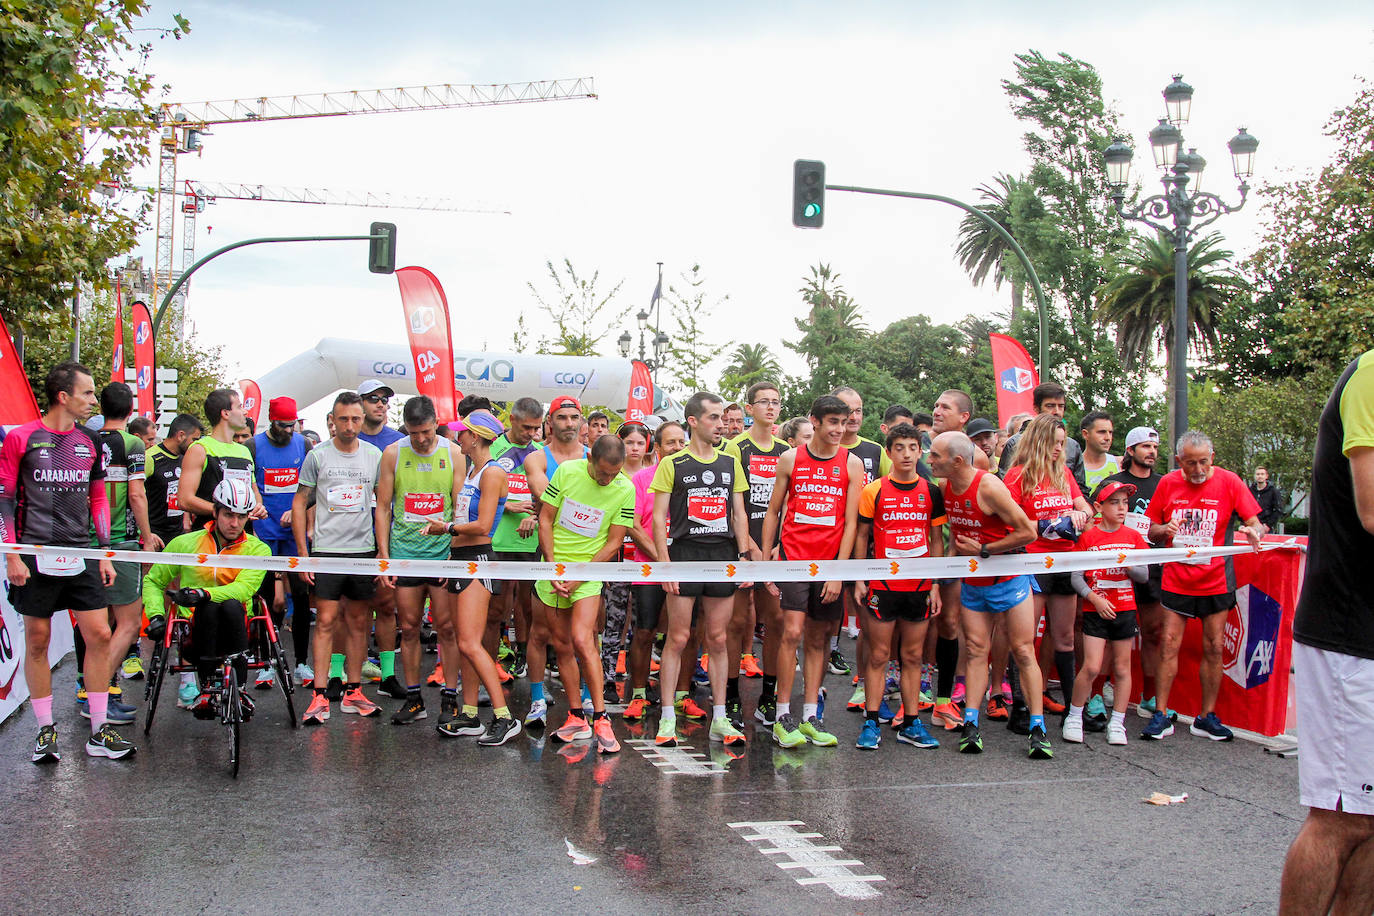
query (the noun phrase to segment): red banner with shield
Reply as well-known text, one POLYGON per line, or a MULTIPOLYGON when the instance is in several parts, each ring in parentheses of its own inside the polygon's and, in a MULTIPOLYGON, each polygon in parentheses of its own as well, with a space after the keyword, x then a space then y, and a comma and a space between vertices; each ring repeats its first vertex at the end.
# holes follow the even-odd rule
POLYGON ((1019 413, 1034 413, 1033 389, 1039 383, 1038 374, 1031 358, 1024 346, 1014 338, 1003 334, 989 333, 997 392, 998 424, 1005 428, 1013 416, 1019 413))
POLYGON ((240 381, 240 387, 242 407, 245 416, 252 421, 253 427, 257 429, 262 400, 260 388, 257 382, 248 378, 240 381))
POLYGON ((138 415, 153 420, 157 418, 155 378, 155 344, 151 314, 145 302, 139 300, 132 303, 131 318, 134 328, 134 361, 136 373, 136 410, 138 415))
POLYGON ((1 317, 0 320, 0 424, 17 425, 39 419, 40 412, 31 386, 19 358, 17 350, 1 317))
POLYGON ((625 417, 627 421, 642 421, 653 412, 654 394, 654 386, 650 370, 647 364, 640 360, 633 360, 629 395, 625 417))
POLYGON ((448 304, 442 287, 437 278, 427 269, 412 266, 398 269, 395 273, 399 286, 416 376, 417 392, 432 398, 440 424, 457 420, 457 399, 448 304))

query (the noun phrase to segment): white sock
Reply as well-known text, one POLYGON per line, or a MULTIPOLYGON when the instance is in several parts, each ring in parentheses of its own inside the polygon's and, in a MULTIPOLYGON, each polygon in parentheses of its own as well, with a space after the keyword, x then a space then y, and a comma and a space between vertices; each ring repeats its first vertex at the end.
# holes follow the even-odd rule
POLYGON ((814 703, 803 703, 803 720, 805 721, 817 715, 818 708, 818 704, 814 703))
POLYGON ((790 714, 790 701, 779 701, 776 706, 776 715, 779 717, 790 714))
POLYGON ((713 705, 712 710, 714 719, 722 719, 726 718, 726 707, 722 703, 721 705, 713 705))
POLYGON ((661 721, 675 722, 675 708, 671 705, 662 707, 661 717, 661 721))
POLYGON ((1125 713, 1113 711, 1111 715, 1111 723, 1117 725, 1124 726, 1125 713))
POLYGON ((1068 716, 1072 718, 1081 720, 1083 713, 1083 706, 1073 706, 1071 703, 1068 710, 1068 716))
POLYGON ((831 651, 838 651, 839 643, 838 635, 830 637, 830 647, 831 651))

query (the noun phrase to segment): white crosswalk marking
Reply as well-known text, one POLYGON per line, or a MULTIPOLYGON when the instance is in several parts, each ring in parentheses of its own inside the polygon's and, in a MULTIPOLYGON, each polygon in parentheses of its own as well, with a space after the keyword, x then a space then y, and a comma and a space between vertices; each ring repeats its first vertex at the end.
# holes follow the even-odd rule
POLYGON ((766 856, 778 856, 771 861, 784 871, 799 869, 808 872, 808 876, 794 878, 800 886, 824 885, 840 896, 851 899, 867 899, 882 895, 871 883, 885 880, 884 876, 855 873, 852 868, 861 868, 863 863, 856 859, 836 858, 830 854, 844 852, 839 846, 814 844, 812 840, 824 839, 820 833, 797 830, 807 825, 799 821, 731 822, 730 827, 739 832, 746 842, 770 844, 756 847, 766 856))
POLYGON ((690 745, 680 744, 676 747, 670 748, 657 746, 653 739, 630 739, 627 743, 635 748, 649 762, 669 774, 696 776, 711 776, 725 773, 726 769, 707 759, 705 754, 694 751, 690 745))

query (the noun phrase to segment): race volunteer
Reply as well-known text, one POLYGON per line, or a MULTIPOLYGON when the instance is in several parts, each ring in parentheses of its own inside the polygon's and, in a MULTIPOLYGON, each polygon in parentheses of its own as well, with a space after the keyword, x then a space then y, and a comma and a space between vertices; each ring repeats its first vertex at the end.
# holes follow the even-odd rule
MULTIPOLYGON (((509 428, 491 444, 491 454, 508 477, 508 496, 492 539, 494 559, 504 562, 529 562, 535 559, 538 547, 537 526, 537 509, 530 487, 525 465, 527 459, 542 447, 535 437, 539 432, 543 414, 541 403, 533 398, 520 398, 511 405, 509 416, 509 428)), ((486 645, 489 652, 496 653, 502 624, 514 616, 516 634, 515 655, 511 673, 523 678, 527 672, 527 652, 530 624, 532 583, 527 580, 507 580, 502 582, 488 619, 486 645)))
MULTIPOLYGON (((296 402, 290 397, 277 397, 269 402, 269 427, 253 438, 255 462, 255 483, 263 498, 267 514, 254 525, 254 534, 268 546, 274 556, 298 556, 292 530, 292 511, 301 466, 310 447, 304 437, 295 431, 298 421, 296 402)), ((286 595, 289 589, 293 609, 292 628, 294 656, 298 664, 306 662, 310 644, 309 589, 299 573, 273 573, 264 578, 264 596, 272 610, 273 621, 279 628, 284 617, 286 595)), ((263 689, 272 687, 271 669, 263 669, 257 679, 257 686, 263 689)))
MULTIPOLYGON (((382 452, 358 436, 364 419, 361 401, 354 392, 345 391, 338 394, 330 411, 332 438, 306 453, 300 469, 299 484, 293 497, 290 520, 296 556, 368 558, 376 555, 372 512, 382 452), (313 494, 315 501, 314 543, 308 543, 307 506, 313 494)), ((314 588, 316 608, 314 655, 318 665, 332 654, 336 641, 345 646, 344 688, 341 711, 367 717, 377 715, 381 709, 361 691, 361 667, 366 654, 370 603, 376 591, 376 576, 365 574, 328 573, 304 573, 301 578, 314 588)), ((319 725, 330 718, 330 704, 324 677, 312 681, 312 697, 302 722, 319 725)))
MULTIPOLYGON (((1166 610, 1157 681, 1157 707, 1141 737, 1158 740, 1173 734, 1173 724, 1167 713, 1170 689, 1177 673, 1179 649, 1188 617, 1200 619, 1203 632, 1203 657, 1199 667, 1201 702, 1199 714, 1190 727, 1190 733, 1219 741, 1231 740, 1234 734, 1216 717, 1215 706, 1220 684, 1227 612, 1236 605, 1234 568, 1229 558, 1194 559, 1164 565, 1161 602, 1166 610)), ((1264 531, 1257 520, 1258 507, 1240 476, 1213 465, 1213 445, 1207 434, 1189 430, 1175 444, 1178 469, 1162 477, 1146 514, 1151 522, 1150 541, 1175 547, 1221 547, 1230 541, 1229 527, 1233 514, 1242 520, 1241 532, 1256 550, 1264 531)))
POLYGON ((184 532, 183 512, 178 501, 178 493, 183 459, 186 449, 203 435, 203 423, 192 414, 177 414, 169 426, 167 437, 145 453, 145 492, 148 502, 149 522, 151 530, 164 544, 184 532))
MULTIPOLYGON (((563 461, 542 491, 539 536, 542 554, 554 563, 608 562, 621 550, 625 532, 634 524, 634 491, 632 483, 620 473, 624 458, 624 444, 618 437, 604 436, 594 441, 589 458, 563 461)), ((564 724, 554 734, 555 741, 566 742, 594 737, 600 754, 612 754, 621 750, 606 712, 602 692, 603 674, 595 640, 601 582, 560 579, 536 581, 535 590, 546 611, 559 657, 559 671, 568 699, 579 696, 579 681, 585 681, 593 708, 593 722, 589 724, 575 705, 571 708, 564 724)), ((581 426, 580 412, 576 425, 561 424, 555 428, 574 429, 581 426)))
MULTIPOLYGON (((378 478, 375 518, 378 558, 448 561, 450 537, 426 533, 430 521, 451 522, 455 497, 461 490, 467 464, 457 446, 437 435, 437 414, 432 400, 421 394, 408 400, 402 410, 409 436, 393 443, 383 451, 378 478)), ((458 715, 457 683, 460 667, 451 596, 445 588, 446 577, 384 575, 381 583, 394 588, 402 632, 401 653, 407 697, 392 716, 392 724, 407 724, 427 717, 421 690, 422 683, 420 634, 425 598, 429 600, 430 614, 444 659, 449 659, 441 695, 440 727, 458 715)))
MULTIPOLYGON (((749 483, 745 498, 750 538, 765 559, 774 559, 777 544, 763 545, 763 524, 773 492, 777 463, 790 446, 772 434, 781 406, 780 391, 773 381, 759 381, 746 391, 745 408, 753 421, 747 431, 726 444, 724 451, 739 460, 749 483)), ((758 664, 752 657, 755 615, 764 624, 762 677, 763 685, 757 709, 760 720, 771 726, 776 719, 777 649, 782 627, 782 613, 778 600, 761 581, 748 588, 741 588, 737 593, 727 636, 729 657, 727 689, 727 715, 740 726, 739 670, 758 664)))
MULTIPOLYGON (((866 480, 861 459, 840 444, 855 410, 838 396, 823 396, 814 401, 809 414, 815 431, 810 443, 785 452, 778 463, 774 487, 763 529, 765 544, 779 538, 781 559, 795 561, 835 560, 853 555, 860 497, 866 480)), ((788 749, 808 742, 828 747, 837 745, 836 736, 826 731, 819 715, 819 693, 826 663, 826 645, 844 613, 842 580, 789 582, 769 585, 779 598, 784 620, 776 663, 779 698, 773 732, 775 742, 788 749), (789 711, 797 646, 802 648, 803 714, 800 724, 789 711)))
MULTIPOLYGON (((690 435, 686 449, 659 463, 649 489, 654 495, 653 533, 655 553, 674 562, 729 562, 748 557, 759 559, 758 549, 750 543, 743 493, 749 488, 738 458, 718 450, 724 426, 722 397, 708 392, 696 392, 683 407, 690 435)), ((667 620, 665 644, 660 656, 661 716, 655 744, 664 747, 676 747, 676 698, 669 689, 678 682, 683 652, 691 636, 695 601, 700 598, 713 707, 709 739, 731 747, 745 744, 745 735, 726 713, 726 679, 730 671, 725 639, 734 604, 735 582, 665 582, 667 620)))
MULTIPOLYGON (((4 541, 62 547, 87 547, 93 524, 99 547, 110 544, 109 511, 99 445, 83 423, 95 407, 95 387, 89 370, 79 363, 65 362, 51 369, 44 380, 48 408, 42 417, 9 431, 0 447, 0 519, 4 541)), ((136 750, 107 723, 111 633, 105 591, 117 578, 110 560, 90 561, 50 554, 38 557, 10 553, 6 557, 11 602, 24 621, 25 655, 24 670, 39 731, 31 759, 38 764, 60 760, 52 710, 51 677, 48 659, 52 615, 70 609, 86 642, 84 669, 93 689, 87 692, 92 735, 86 744, 87 755, 122 758, 136 750)))
POLYGON ((205 399, 204 410, 211 428, 208 434, 188 447, 182 462, 182 473, 178 493, 178 502, 183 511, 189 514, 186 531, 199 529, 213 519, 211 496, 219 482, 224 479, 241 480, 253 490, 254 502, 250 520, 265 518, 267 514, 254 480, 254 461, 248 449, 235 440, 235 436, 248 430, 239 392, 225 388, 212 390, 205 399))
MULTIPOLYGON (((154 645, 162 642, 167 625, 163 595, 174 580, 178 584, 174 600, 179 617, 191 617, 191 643, 187 660, 196 666, 201 692, 192 709, 196 718, 207 719, 215 717, 210 695, 220 658, 246 650, 248 611, 264 577, 264 570, 221 567, 180 566, 164 563, 152 564, 143 582, 143 598, 149 619, 147 633, 154 645)), ((184 534, 166 544, 166 553, 262 557, 271 556, 268 546, 245 530, 248 518, 257 501, 242 478, 232 477, 221 480, 212 495, 214 517, 204 527, 184 534)), ((241 654, 234 662, 234 674, 241 687, 247 683, 247 658, 241 654)), ((251 714, 254 706, 244 695, 244 714, 251 714)))

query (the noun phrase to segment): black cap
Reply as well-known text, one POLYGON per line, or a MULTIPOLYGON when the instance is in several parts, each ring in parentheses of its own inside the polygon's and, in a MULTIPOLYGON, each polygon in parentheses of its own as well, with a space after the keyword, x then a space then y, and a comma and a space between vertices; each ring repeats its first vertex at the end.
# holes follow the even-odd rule
POLYGON ((996 432, 997 428, 989 420, 982 418, 977 418, 970 421, 966 426, 964 432, 971 438, 983 434, 991 432, 996 432))

